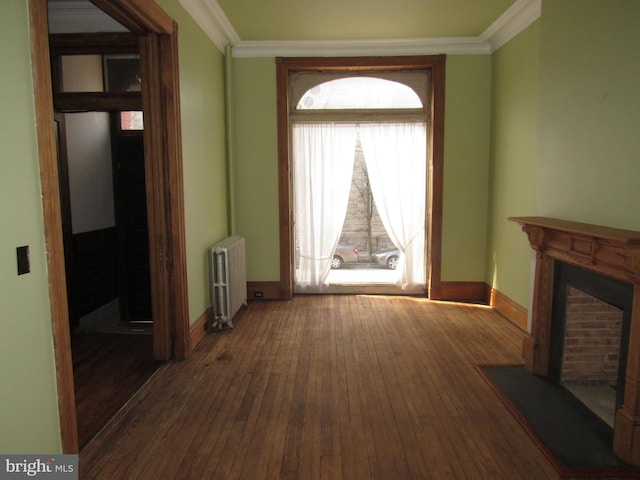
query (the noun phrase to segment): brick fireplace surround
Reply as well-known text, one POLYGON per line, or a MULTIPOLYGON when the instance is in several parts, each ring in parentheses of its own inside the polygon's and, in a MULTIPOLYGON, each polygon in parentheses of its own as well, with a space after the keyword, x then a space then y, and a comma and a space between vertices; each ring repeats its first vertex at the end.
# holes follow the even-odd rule
POLYGON ((531 332, 525 340, 523 347, 526 367, 532 374, 549 377, 553 286, 555 260, 586 269, 604 276, 633 285, 633 295, 623 402, 615 413, 614 430, 614 452, 622 460, 632 465, 640 466, 640 232, 630 231, 543 217, 512 217, 508 219, 520 224, 536 254, 536 260, 533 295, 531 309, 531 332))
POLYGON ((606 384, 613 387, 617 387, 620 355, 623 315, 622 310, 617 307, 590 295, 574 287, 569 287, 564 304, 566 308, 564 319, 565 327, 563 354, 564 358, 560 376, 563 382, 587 384, 606 384))

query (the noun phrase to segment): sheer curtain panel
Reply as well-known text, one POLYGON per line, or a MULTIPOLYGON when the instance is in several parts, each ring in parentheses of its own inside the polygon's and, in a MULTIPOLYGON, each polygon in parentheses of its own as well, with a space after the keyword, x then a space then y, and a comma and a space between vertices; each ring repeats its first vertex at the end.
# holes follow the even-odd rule
POLYGON ((292 138, 294 181, 294 209, 296 248, 296 279, 294 290, 300 293, 321 293, 328 285, 327 279, 330 271, 331 260, 339 239, 346 214, 353 169, 355 146, 357 132, 355 124, 313 123, 302 123, 292 125, 292 138))
POLYGON ((381 219, 393 243, 402 252, 398 267, 401 271, 399 283, 403 290, 411 291, 423 288, 426 282, 425 241, 425 232, 427 148, 426 123, 422 122, 410 123, 382 123, 360 124, 359 133, 374 199, 381 219))

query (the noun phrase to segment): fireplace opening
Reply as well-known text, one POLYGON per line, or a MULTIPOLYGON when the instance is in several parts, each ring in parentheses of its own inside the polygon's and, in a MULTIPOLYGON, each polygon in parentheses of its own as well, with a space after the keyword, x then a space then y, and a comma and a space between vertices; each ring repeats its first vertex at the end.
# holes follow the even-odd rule
POLYGON ((556 261, 554 267, 554 282, 553 286, 549 375, 551 379, 571 392, 589 408, 613 428, 615 412, 623 404, 629 332, 631 317, 633 286, 574 265, 556 261))

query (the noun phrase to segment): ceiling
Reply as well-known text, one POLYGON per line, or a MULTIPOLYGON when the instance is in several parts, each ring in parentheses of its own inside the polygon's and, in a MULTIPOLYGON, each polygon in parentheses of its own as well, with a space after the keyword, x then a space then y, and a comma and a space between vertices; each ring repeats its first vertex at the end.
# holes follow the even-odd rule
MULTIPOLYGON (((540 16, 541 0, 260 0, 178 0, 222 52, 230 45, 235 56, 334 55, 468 53, 488 53, 499 47, 540 16)), ((116 31, 122 28, 87 0, 48 0, 51 31, 55 33, 74 32, 116 31)))
POLYGON ((485 30, 513 4, 514 0, 304 0, 218 0, 218 4, 242 40, 249 41, 300 40, 393 39, 401 38, 448 37, 478 36, 485 30))

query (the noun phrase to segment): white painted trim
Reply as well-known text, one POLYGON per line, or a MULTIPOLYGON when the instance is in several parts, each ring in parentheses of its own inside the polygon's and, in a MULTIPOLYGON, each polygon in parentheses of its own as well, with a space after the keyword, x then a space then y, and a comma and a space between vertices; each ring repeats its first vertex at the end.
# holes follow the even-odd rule
POLYGON ((448 38, 396 39, 297 41, 242 41, 233 46, 233 57, 322 56, 367 56, 418 55, 443 54, 490 54, 489 45, 476 37, 462 37, 456 38, 450 37, 448 38))
POLYGON ((492 52, 500 48, 541 16, 541 0, 517 0, 512 6, 481 34, 479 38, 489 44, 492 52))
POLYGON ((221 52, 224 53, 228 44, 235 45, 242 41, 216 0, 178 0, 181 4, 221 52))

